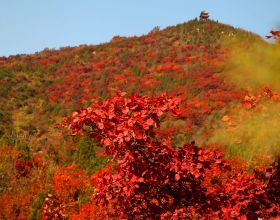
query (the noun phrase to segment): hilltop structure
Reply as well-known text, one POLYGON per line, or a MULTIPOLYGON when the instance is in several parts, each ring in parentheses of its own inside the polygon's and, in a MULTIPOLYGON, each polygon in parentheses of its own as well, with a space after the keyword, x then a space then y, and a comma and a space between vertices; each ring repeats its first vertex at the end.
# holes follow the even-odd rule
POLYGON ((205 11, 201 11, 200 16, 200 20, 204 20, 204 21, 208 20, 209 16, 209 13, 205 11))

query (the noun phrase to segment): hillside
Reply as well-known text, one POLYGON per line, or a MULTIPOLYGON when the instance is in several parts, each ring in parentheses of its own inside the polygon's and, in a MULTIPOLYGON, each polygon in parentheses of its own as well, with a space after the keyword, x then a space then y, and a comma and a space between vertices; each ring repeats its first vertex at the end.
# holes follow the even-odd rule
MULTIPOLYGON (((96 100, 100 101, 113 96, 119 91, 153 97, 158 96, 164 92, 168 95, 181 98, 180 116, 174 119, 168 116, 166 121, 162 123, 161 137, 177 148, 194 141, 200 145, 206 145, 213 141, 222 146, 220 133, 211 134, 219 125, 220 121, 228 122, 230 117, 236 117, 236 110, 232 110, 232 106, 247 105, 247 109, 264 102, 267 97, 278 103, 277 90, 266 88, 248 92, 247 87, 239 88, 224 76, 229 67, 228 62, 232 52, 227 42, 239 41, 240 47, 248 47, 255 44, 267 45, 260 37, 252 33, 213 21, 200 21, 195 19, 182 24, 160 30, 156 28, 146 35, 138 37, 114 37, 110 42, 98 45, 83 45, 76 47, 65 47, 58 50, 47 49, 31 55, 20 55, 0 58, 0 149, 1 153, 0 172, 0 219, 39 219, 45 198, 49 193, 54 194, 59 186, 54 184, 53 175, 58 178, 60 173, 74 182, 82 176, 86 178, 84 172, 90 175, 106 165, 107 157, 102 156, 100 144, 92 144, 87 137, 72 137, 64 129, 55 127, 57 123, 61 123, 64 116, 78 109, 89 106, 96 100), (76 163, 80 173, 64 167, 76 163)), ((92 188, 85 192, 76 195, 76 208, 88 201, 92 188)), ((235 151, 230 147, 230 155, 248 157, 247 153, 235 151)), ((273 154, 279 153, 278 148, 273 154)))
MULTIPOLYGON (((71 48, 62 48, 58 50, 47 49, 41 52, 31 55, 19 55, 0 59, 1 81, 1 121, 4 128, 1 128, 1 136, 17 132, 26 132, 29 137, 40 137, 47 132, 49 126, 53 125, 56 117, 64 115, 78 108, 88 104, 95 98, 103 98, 111 96, 117 89, 129 93, 134 92, 151 96, 164 92, 171 94, 180 95, 186 99, 203 96, 202 88, 205 88, 205 92, 213 88, 219 87, 214 93, 232 91, 220 84, 219 79, 214 75, 221 70, 220 64, 226 52, 221 46, 221 38, 225 36, 230 38, 236 35, 245 39, 249 42, 259 40, 258 36, 213 21, 205 23, 193 20, 183 24, 161 30, 139 37, 116 37, 109 43, 93 46, 82 46, 71 48), (15 118, 20 118, 20 122, 15 122, 15 118)), ((14 145, 17 140, 3 140, 9 145, 14 145)))

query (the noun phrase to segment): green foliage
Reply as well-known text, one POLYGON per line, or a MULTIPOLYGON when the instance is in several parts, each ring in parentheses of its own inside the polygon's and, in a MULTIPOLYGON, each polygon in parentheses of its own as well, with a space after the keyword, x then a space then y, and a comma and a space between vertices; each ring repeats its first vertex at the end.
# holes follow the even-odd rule
MULTIPOLYGON (((176 78, 172 75, 167 73, 164 73, 160 75, 155 77, 156 78, 160 80, 161 82, 161 83, 160 87, 157 88, 158 92, 167 91, 174 88, 175 82, 176 82, 176 78)), ((177 78, 178 82, 179 81, 181 80, 177 78)))
POLYGON ((27 160, 31 159, 32 156, 30 151, 30 147, 29 145, 24 143, 25 144, 19 144, 17 148, 19 151, 22 151, 21 158, 25 160, 25 161, 29 161, 27 160))
POLYGON ((91 138, 87 135, 80 137, 77 144, 77 149, 75 153, 74 154, 74 162, 79 165, 84 169, 86 169, 89 174, 93 173, 105 166, 107 159, 106 157, 97 157, 96 154, 96 150, 95 152, 96 145, 91 138))
POLYGON ((12 121, 11 114, 10 114, 6 112, 4 112, 1 108, 0 113, 0 138, 5 134, 9 133, 11 129, 12 125, 12 121))
POLYGON ((50 146, 48 148, 47 155, 51 158, 52 158, 53 161, 57 164, 59 164, 60 160, 59 156, 57 151, 51 143, 50 146))
POLYGON ((172 146, 181 147, 186 143, 191 143, 193 140, 192 133, 190 132, 179 132, 175 134, 172 139, 172 146))
POLYGON ((81 137, 80 138, 77 145, 77 149, 74 155, 74 161, 85 167, 89 162, 95 158, 96 158, 96 153, 94 149, 94 145, 93 145, 92 141, 89 136, 86 135, 81 137))
POLYGON ((0 153, 1 154, 0 157, 0 197, 10 186, 12 176, 13 178, 14 172, 14 163, 12 155, 11 155, 7 152, 5 152, 5 149, 0 148, 1 152, 0 153))
POLYGON ((191 88, 186 95, 186 99, 189 99, 199 95, 201 92, 201 90, 195 88, 191 88))
POLYGON ((139 69, 137 65, 134 65, 133 68, 133 72, 135 76, 140 76, 140 77, 144 76, 144 72, 143 72, 140 70, 139 69))
POLYGON ((42 208, 45 201, 46 196, 47 198, 47 194, 48 193, 42 192, 38 194, 37 197, 33 203, 31 207, 30 214, 28 219, 31 220, 36 220, 41 219, 42 216, 41 212, 41 208, 42 208))

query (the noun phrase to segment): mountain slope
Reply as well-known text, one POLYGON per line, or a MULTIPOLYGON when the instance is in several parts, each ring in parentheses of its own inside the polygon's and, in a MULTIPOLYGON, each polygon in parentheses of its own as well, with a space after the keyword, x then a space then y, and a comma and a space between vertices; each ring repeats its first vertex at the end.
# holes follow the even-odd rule
MULTIPOLYGON (((259 36, 236 28, 213 21, 198 21, 197 19, 162 30, 156 28, 146 35, 138 37, 114 37, 111 42, 93 46, 83 45, 76 47, 67 47, 56 50, 49 49, 30 55, 20 55, 0 58, 0 150, 2 159, 0 163, 0 216, 4 218, 10 217, 26 219, 28 215, 32 219, 38 218, 42 206, 47 194, 54 191, 55 180, 52 179, 53 174, 58 172, 68 178, 74 183, 82 174, 70 169, 59 169, 60 166, 68 165, 73 163, 86 172, 92 174, 106 164, 106 159, 99 155, 100 148, 96 143, 92 144, 87 138, 70 137, 65 131, 55 128, 55 124, 61 122, 64 116, 77 109, 88 106, 95 100, 102 100, 113 95, 119 90, 129 93, 135 93, 148 96, 156 96, 164 92, 172 96, 181 97, 181 116, 176 119, 169 119, 162 124, 161 136, 177 148, 194 140, 198 143, 206 143, 208 132, 213 130, 212 119, 221 118, 225 107, 230 106, 234 103, 241 103, 247 93, 242 89, 238 89, 224 80, 224 71, 230 51, 225 42, 238 40, 242 46, 256 43, 265 44, 259 36), (89 158, 89 154, 95 155, 89 158)), ((89 199, 90 191, 76 195, 80 204, 89 199)))
MULTIPOLYGON (((242 38, 249 42, 260 40, 258 36, 213 21, 203 22, 194 20, 183 24, 167 28, 161 31, 156 30, 147 35, 139 37, 115 37, 110 43, 94 46, 83 46, 71 48, 63 48, 59 50, 47 50, 31 55, 12 56, 8 58, 1 58, 0 66, 1 98, 1 120, 5 125, 1 130, 0 134, 17 132, 28 131, 28 136, 37 134, 36 138, 48 130, 45 125, 54 123, 53 116, 62 116, 78 107, 82 107, 93 99, 97 97, 102 99, 111 95, 118 89, 129 93, 134 92, 147 95, 155 95, 166 91, 171 94, 180 95, 187 98, 198 95, 203 87, 208 89, 222 86, 213 73, 221 71, 221 67, 215 67, 222 63, 225 51, 221 46, 222 38, 242 38), (20 114, 20 120, 25 122, 14 122, 20 114)), ((5 140, 9 144, 14 145, 15 140, 5 140)), ((228 89, 219 87, 220 91, 228 89)))

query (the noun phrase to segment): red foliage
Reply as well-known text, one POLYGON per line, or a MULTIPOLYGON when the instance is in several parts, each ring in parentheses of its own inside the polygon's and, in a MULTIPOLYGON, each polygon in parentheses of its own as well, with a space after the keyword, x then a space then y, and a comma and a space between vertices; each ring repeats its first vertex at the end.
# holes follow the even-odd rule
POLYGON ((83 191, 85 186, 88 184, 88 179, 86 178, 85 171, 77 169, 77 167, 73 165, 63 168, 62 167, 59 171, 54 174, 53 179, 53 186, 57 196, 62 200, 65 201, 74 201, 75 199, 75 195, 79 192, 83 191))
POLYGON ((167 71, 165 72, 174 71, 178 71, 183 70, 183 67, 177 64, 175 64, 171 62, 167 62, 167 63, 157 67, 157 71, 167 71))
POLYGON ((67 216, 76 214, 76 202, 80 194, 84 193, 86 189, 89 185, 89 180, 86 176, 85 171, 78 169, 75 165, 71 165, 60 169, 59 171, 54 174, 52 182, 53 187, 55 194, 49 194, 45 200, 42 210, 43 216, 42 220, 55 219, 63 219, 67 216))
POLYGON ((95 64, 94 63, 93 70, 98 71, 104 68, 105 66, 105 62, 103 61, 101 61, 99 62, 95 64))
POLYGON ((27 176, 30 172, 30 171, 33 167, 33 163, 32 159, 26 160, 25 160, 21 158, 17 158, 15 161, 15 167, 19 176, 27 176))
POLYGON ((3 166, 1 172, 1 185, 0 208, 0 219, 27 219, 30 214, 30 208, 36 199, 38 194, 44 189, 46 181, 45 174, 44 172, 38 172, 36 177, 34 179, 34 173, 32 168, 36 167, 40 163, 37 163, 37 156, 32 159, 25 160, 22 157, 23 152, 19 150, 14 149, 11 147, 3 147, 0 151, 0 155, 1 167, 4 161, 8 165, 6 168, 5 173, 3 173, 3 166), (10 162, 11 167, 8 166, 10 162))
POLYGON ((82 220, 80 219, 87 220, 104 219, 108 220, 111 219, 120 220, 127 219, 122 216, 119 215, 120 211, 120 207, 115 200, 111 200, 108 204, 107 206, 103 206, 99 205, 93 200, 88 203, 83 204, 80 208, 78 214, 74 214, 70 216, 70 220, 82 220))
POLYGON ((47 66, 55 62, 58 62, 60 59, 60 57, 54 56, 55 57, 51 57, 43 59, 38 60, 37 63, 43 66, 47 66))
POLYGON ((94 194, 95 200, 102 205, 107 205, 116 202, 119 206, 116 210, 120 218, 171 219, 181 219, 206 218, 212 217, 225 219, 230 218, 241 218, 254 219, 279 215, 279 168, 270 167, 270 171, 265 173, 268 178, 258 179, 255 174, 251 175, 244 172, 235 172, 222 156, 222 152, 209 150, 190 144, 186 144, 182 148, 176 149, 170 146, 163 140, 159 139, 156 132, 159 125, 160 116, 167 111, 178 113, 178 99, 164 96, 153 98, 142 97, 134 94, 125 99, 121 93, 115 97, 94 103, 88 108, 73 113, 65 119, 63 126, 71 129, 73 134, 83 134, 83 129, 87 128, 93 137, 104 145, 106 154, 112 154, 117 164, 114 172, 107 171, 99 173, 93 182, 97 182, 94 194))
POLYGON ((270 31, 271 35, 267 36, 264 36, 268 39, 273 38, 279 40, 280 38, 280 31, 278 30, 272 30, 270 31))
POLYGON ((66 205, 59 199, 54 195, 50 194, 49 193, 47 197, 45 200, 44 207, 43 205, 42 212, 42 220, 63 219, 67 218, 66 217, 66 205))
MULTIPOLYGON (((22 192, 17 191, 10 193, 5 193, 1 195, 0 200, 0 219, 12 219, 10 220, 19 219, 27 219, 30 213, 30 208, 34 201, 38 192, 39 187, 37 185, 27 181, 26 183, 25 181, 26 187, 26 189, 22 192)), ((19 187, 20 182, 19 181, 17 185, 11 185, 11 187, 19 187)))

